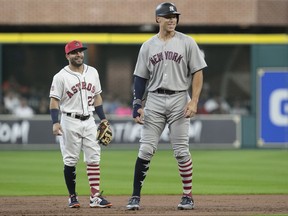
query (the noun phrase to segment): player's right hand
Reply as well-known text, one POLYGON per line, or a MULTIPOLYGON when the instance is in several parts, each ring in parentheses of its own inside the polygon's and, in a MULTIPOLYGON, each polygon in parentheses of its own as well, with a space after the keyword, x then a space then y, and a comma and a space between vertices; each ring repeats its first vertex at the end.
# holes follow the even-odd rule
POLYGON ((54 124, 53 125, 53 135, 58 136, 62 136, 63 133, 62 128, 60 124, 61 123, 56 123, 54 124))
POLYGON ((134 117, 133 115, 135 123, 142 124, 144 124, 144 110, 141 108, 140 108, 137 110, 138 116, 134 117))

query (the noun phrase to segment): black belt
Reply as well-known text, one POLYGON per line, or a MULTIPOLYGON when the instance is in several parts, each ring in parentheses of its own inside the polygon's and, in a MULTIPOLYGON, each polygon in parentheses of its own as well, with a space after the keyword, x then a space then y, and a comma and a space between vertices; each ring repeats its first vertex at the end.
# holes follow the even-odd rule
POLYGON ((159 88, 161 89, 158 89, 152 92, 154 93, 165 94, 170 95, 181 92, 184 92, 186 90, 179 91, 175 91, 163 89, 159 88))
POLYGON ((77 115, 79 114, 72 115, 72 113, 66 113, 67 116, 72 117, 73 117, 82 121, 88 120, 90 117, 90 115, 85 116, 83 115, 77 115))

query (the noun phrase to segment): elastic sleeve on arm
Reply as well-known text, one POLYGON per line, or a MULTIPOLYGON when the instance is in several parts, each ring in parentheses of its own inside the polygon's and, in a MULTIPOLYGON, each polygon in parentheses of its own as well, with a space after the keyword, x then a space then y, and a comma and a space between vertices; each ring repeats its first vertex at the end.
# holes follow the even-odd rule
POLYGON ((103 106, 104 105, 98 105, 100 106, 95 106, 95 111, 98 116, 100 120, 106 119, 106 117, 104 113, 103 106))
POLYGON ((58 120, 59 113, 59 109, 50 109, 50 113, 52 121, 53 124, 58 123, 59 123, 59 118, 58 120))
POLYGON ((134 84, 133 97, 134 95, 133 100, 133 106, 137 104, 140 105, 142 105, 142 99, 145 92, 146 85, 147 79, 141 78, 143 77, 135 76, 134 77, 134 84))

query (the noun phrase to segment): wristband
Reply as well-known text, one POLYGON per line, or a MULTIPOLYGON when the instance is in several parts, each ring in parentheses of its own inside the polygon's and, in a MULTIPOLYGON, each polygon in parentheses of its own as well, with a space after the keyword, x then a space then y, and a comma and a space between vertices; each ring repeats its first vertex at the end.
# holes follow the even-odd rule
POLYGON ((103 106, 101 105, 95 107, 95 111, 98 116, 100 119, 101 120, 106 119, 106 117, 103 110, 103 106))
POLYGON ((140 99, 136 99, 134 100, 133 101, 133 107, 136 105, 142 106, 142 100, 140 99))
POLYGON ((50 113, 53 124, 58 123, 59 123, 59 118, 58 120, 59 113, 59 109, 50 109, 50 113))

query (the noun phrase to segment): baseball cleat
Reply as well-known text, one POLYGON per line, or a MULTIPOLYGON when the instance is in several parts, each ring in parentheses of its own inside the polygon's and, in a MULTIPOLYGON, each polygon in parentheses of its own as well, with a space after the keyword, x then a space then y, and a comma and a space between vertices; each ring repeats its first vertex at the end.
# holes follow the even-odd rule
POLYGON ((75 195, 70 195, 69 200, 68 198, 69 205, 67 205, 71 208, 79 208, 80 206, 80 202, 79 204, 78 197, 75 195))
POLYGON ((90 207, 93 208, 109 208, 113 205, 112 204, 100 195, 99 196, 91 197, 90 195, 90 207))
POLYGON ((140 206, 139 203, 140 205, 140 197, 136 196, 132 196, 129 201, 126 207, 128 211, 129 210, 139 210, 140 206))
POLYGON ((177 210, 190 210, 194 209, 195 205, 193 199, 189 196, 183 196, 180 203, 179 203, 177 208, 179 209, 177 210))

